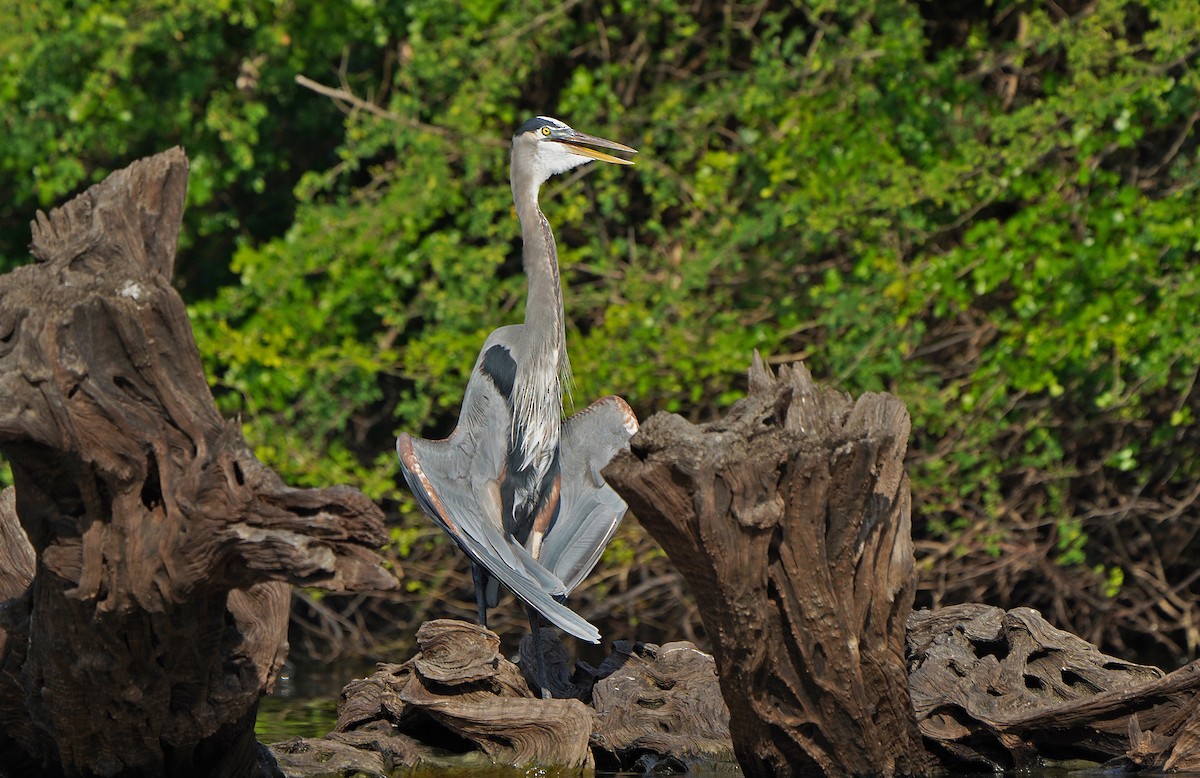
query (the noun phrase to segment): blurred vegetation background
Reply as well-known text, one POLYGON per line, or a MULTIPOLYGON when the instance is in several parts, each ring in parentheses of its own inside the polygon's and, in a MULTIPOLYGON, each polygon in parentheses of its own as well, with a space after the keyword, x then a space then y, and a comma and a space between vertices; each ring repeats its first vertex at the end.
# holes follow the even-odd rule
MULTIPOLYGON (((641 149, 634 169, 589 166, 544 188, 543 207, 559 238, 577 407, 609 391, 625 396, 642 417, 664 410, 707 421, 740 396, 754 348, 776 363, 803 358, 818 379, 849 392, 890 391, 905 400, 914 420, 910 456, 922 606, 971 600, 1038 607, 1054 622, 1127 657, 1174 664, 1200 651, 1200 467, 1197 463, 1200 294, 1197 233, 1200 6, 1190 0, 1011 2, 565 0, 352 0, 96 0, 0 1, 0 271, 28 261, 28 220, 137 158, 181 143, 193 164, 178 275, 219 407, 240 418, 260 458, 295 485, 355 484, 383 505, 393 523, 392 554, 407 591, 387 598, 298 596, 293 644, 313 653, 401 650, 423 618, 474 613, 467 565, 401 489, 392 446, 399 429, 440 437, 453 427, 467 373, 488 330, 521 319, 525 286, 507 178, 509 136, 523 119, 542 112, 641 149)), ((573 603, 609 637, 705 640, 694 607, 668 562, 632 519, 573 603)), ((521 608, 499 609, 496 626, 520 634, 521 608)))

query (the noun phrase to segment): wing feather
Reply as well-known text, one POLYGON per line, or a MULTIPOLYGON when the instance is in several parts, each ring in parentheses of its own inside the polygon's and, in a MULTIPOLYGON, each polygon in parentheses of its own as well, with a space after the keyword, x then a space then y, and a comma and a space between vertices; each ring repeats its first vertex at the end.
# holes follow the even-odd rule
POLYGON ((454 539, 461 549, 515 594, 557 626, 580 639, 598 643, 600 635, 595 627, 553 598, 565 596, 568 590, 563 581, 531 556, 517 541, 503 532, 498 484, 504 473, 511 420, 508 405, 492 381, 480 372, 478 362, 468 383, 458 425, 448 439, 433 441, 402 434, 397 438, 397 451, 405 478, 423 511, 454 539))
POLYGON ((630 440, 639 427, 636 416, 624 400, 615 396, 608 396, 598 400, 565 421, 562 434, 561 463, 562 480, 560 512, 556 523, 543 542, 540 561, 563 581, 569 594, 593 569, 627 511, 627 505, 603 479, 601 471, 619 450, 628 449, 630 440))

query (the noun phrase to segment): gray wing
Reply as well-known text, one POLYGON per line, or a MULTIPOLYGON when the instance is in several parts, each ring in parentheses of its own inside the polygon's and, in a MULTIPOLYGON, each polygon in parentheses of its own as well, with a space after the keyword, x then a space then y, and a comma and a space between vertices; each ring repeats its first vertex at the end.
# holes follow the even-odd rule
POLYGON ((596 401, 564 422, 561 441, 561 502, 559 516, 543 543, 539 559, 552 572, 562 580, 568 593, 592 571, 627 511, 627 505, 603 479, 601 471, 618 451, 629 448, 629 441, 638 429, 637 418, 628 404, 618 396, 607 396, 596 401))
POLYGON ((511 422, 507 404, 494 385, 476 366, 467 388, 458 425, 450 437, 435 442, 401 433, 397 441, 397 451, 406 481, 423 510, 454 539, 463 551, 515 594, 557 626, 580 639, 596 643, 601 639, 597 628, 553 598, 565 596, 567 589, 563 582, 502 531, 499 483, 503 471, 511 422))

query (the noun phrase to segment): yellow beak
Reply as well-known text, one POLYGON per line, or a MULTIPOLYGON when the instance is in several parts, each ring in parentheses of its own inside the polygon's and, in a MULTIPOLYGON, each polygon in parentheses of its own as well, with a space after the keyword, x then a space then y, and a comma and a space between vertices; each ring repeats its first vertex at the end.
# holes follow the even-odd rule
POLYGON ((637 154, 637 150, 623 144, 573 130, 564 136, 553 138, 565 146, 573 153, 596 160, 623 165, 632 165, 634 161, 609 154, 600 149, 606 149, 627 154, 637 154))

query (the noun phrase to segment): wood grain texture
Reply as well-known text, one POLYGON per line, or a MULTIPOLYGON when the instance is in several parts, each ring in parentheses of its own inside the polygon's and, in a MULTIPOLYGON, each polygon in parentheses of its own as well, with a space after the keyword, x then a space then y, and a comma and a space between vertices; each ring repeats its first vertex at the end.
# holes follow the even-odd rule
POLYGON ((36 563, 36 556, 16 513, 14 488, 9 487, 0 492, 0 603, 0 733, 7 733, 7 737, 0 735, 0 765, 23 762, 25 756, 10 744, 33 741, 36 736, 33 723, 24 703, 25 697, 21 676, 10 670, 22 666, 28 651, 28 620, 32 601, 29 586, 33 579, 36 563))
POLYGON ((352 489, 292 490, 252 455, 236 422, 222 419, 211 398, 182 300, 169 284, 186 194, 188 163, 180 148, 134 163, 33 223, 32 263, 0 277, 0 450, 12 465, 16 514, 37 558, 32 583, 6 607, 6 628, 23 640, 8 640, 0 665, 11 685, 0 684, 0 717, 23 709, 25 722, 0 731, 0 759, 46 773, 236 775, 258 761, 252 726, 256 705, 284 658, 289 583, 344 589, 388 589, 396 579, 381 567, 375 549, 385 541, 381 512, 352 489))
POLYGON ((721 696, 714 658, 685 641, 657 645, 616 641, 612 653, 597 670, 598 681, 590 689, 597 720, 591 739, 598 765, 609 769, 648 772, 684 772, 705 772, 735 762, 729 726, 729 712, 721 696))
MULTIPOLYGON (((11 486, 0 491, 0 603, 19 596, 25 592, 33 578, 36 560, 36 555, 21 525, 16 512, 16 500, 15 491, 11 486)), ((0 651, 3 651, 4 631, 3 622, 0 622, 0 651)))
MULTIPOLYGON (((728 769, 733 763, 727 712, 718 687, 713 658, 686 642, 661 646, 617 641, 610 656, 596 669, 581 663, 570 675, 570 687, 579 698, 546 700, 531 692, 518 667, 501 656, 498 636, 476 625, 450 619, 426 622, 417 633, 419 652, 403 664, 383 664, 368 678, 352 681, 342 692, 336 729, 321 739, 298 739, 269 746, 283 772, 293 778, 329 775, 331 762, 344 773, 384 774, 402 767, 544 766, 573 769, 595 767, 606 770, 667 771, 728 769)), ((542 640, 558 643, 548 630, 542 640)))
MULTIPOLYGON (((1047 759, 1105 761, 1118 758, 1141 768, 1162 768, 1169 764, 1169 754, 1182 724, 1193 710, 1200 685, 1200 667, 1192 665, 1170 674, 1103 654, 1092 644, 1048 624, 1037 612, 1026 607, 1005 611, 987 605, 970 604, 914 613, 909 620, 910 682, 915 712, 923 736, 940 751, 943 764, 956 771, 1041 769, 1047 759)), ((1177 753, 1188 751, 1185 742, 1177 753)))
POLYGON ((790 775, 808 773, 895 775, 924 773, 929 763, 911 714, 904 658, 905 620, 911 609, 915 576, 911 542, 909 484, 902 465, 911 423, 902 402, 887 394, 867 394, 857 400, 815 384, 803 365, 783 366, 777 379, 756 355, 749 376, 749 393, 724 419, 696 426, 675 415, 657 414, 644 424, 629 453, 617 456, 604 473, 687 580, 712 639, 738 759, 747 775, 790 775))
POLYGON ((1194 689, 1190 699, 1175 703, 1179 709, 1174 718, 1183 720, 1178 728, 1171 727, 1171 721, 1159 728, 1162 733, 1150 733, 1149 737, 1139 731, 1131 734, 1133 748, 1144 744, 1147 757, 1138 762, 1143 766, 1168 772, 1195 773, 1200 772, 1200 686, 1190 686, 1190 680, 1200 681, 1200 665, 1193 663, 1177 672, 1188 679, 1180 683, 1189 683, 1189 688, 1194 689))
MULTIPOLYGON (((484 628, 461 621, 437 620, 422 624, 417 633, 418 654, 402 664, 383 664, 370 677, 352 682, 342 691, 335 730, 322 740, 370 748, 369 762, 357 768, 363 770, 381 755, 388 770, 403 766, 551 765, 573 769, 593 766, 589 745, 592 722, 592 711, 579 700, 543 699, 531 692, 519 669, 500 654, 500 638, 484 628)), ((322 774, 325 745, 293 741, 271 747, 287 775, 322 774)))

